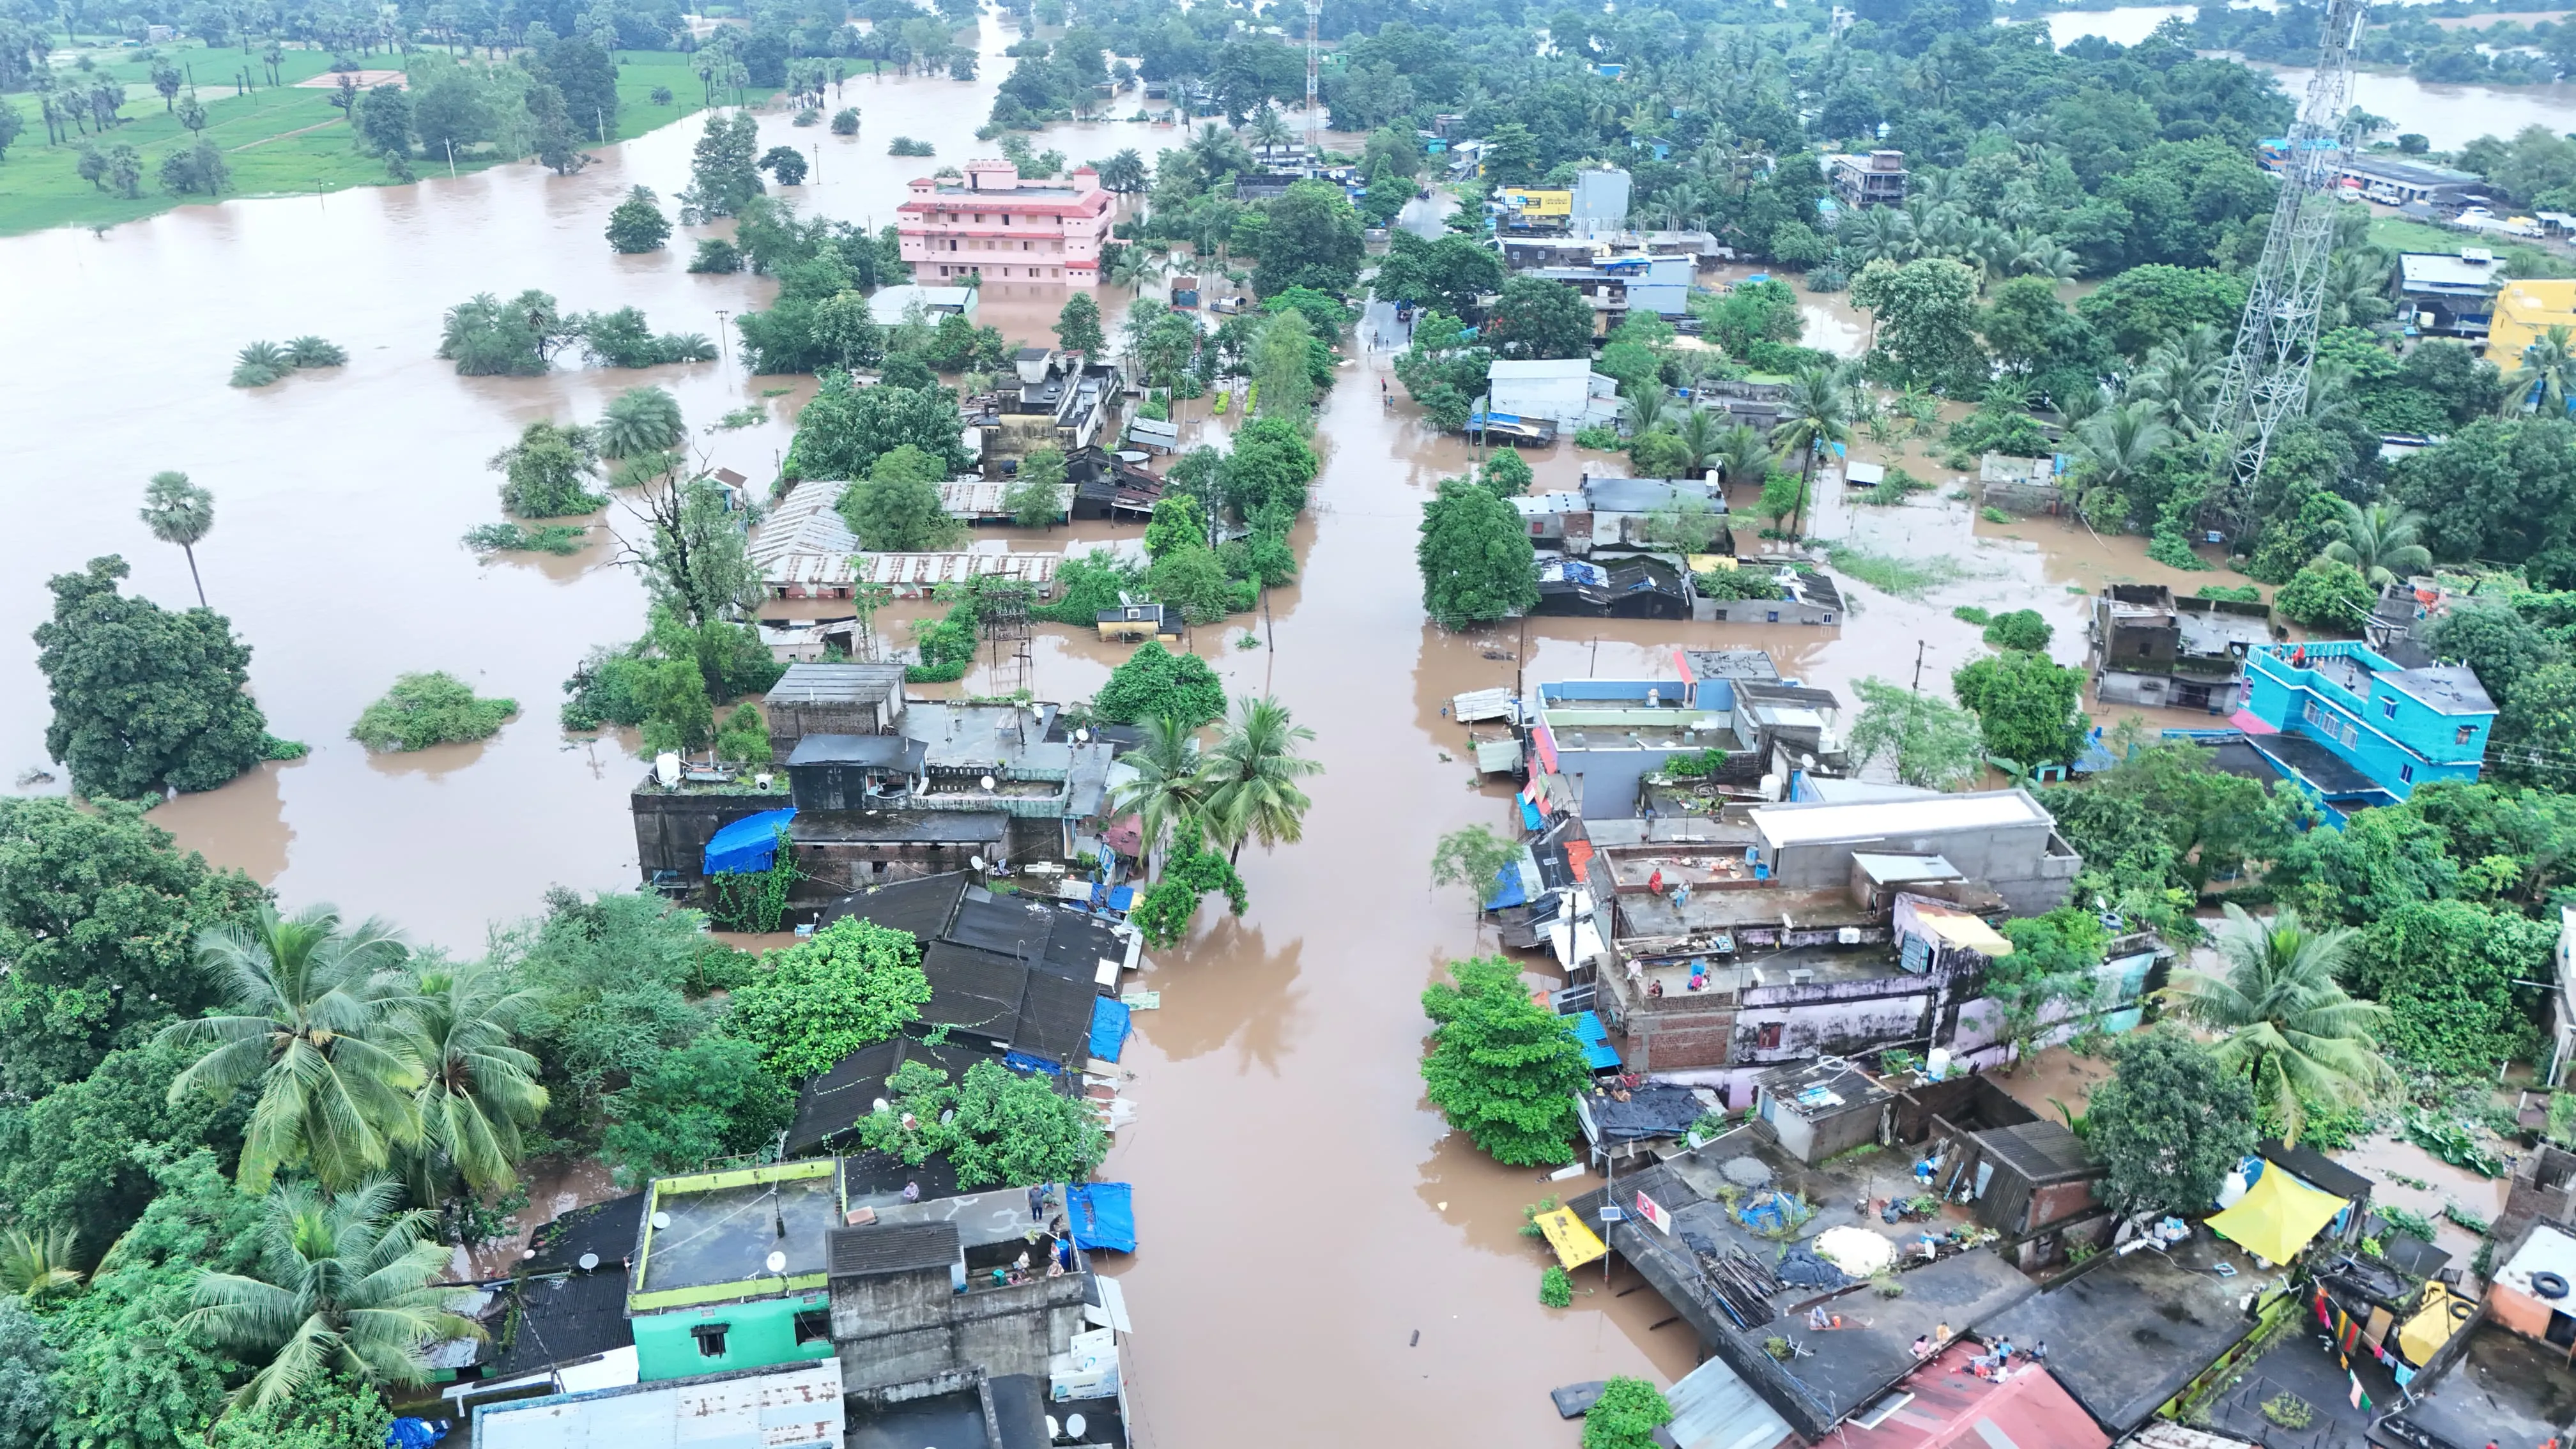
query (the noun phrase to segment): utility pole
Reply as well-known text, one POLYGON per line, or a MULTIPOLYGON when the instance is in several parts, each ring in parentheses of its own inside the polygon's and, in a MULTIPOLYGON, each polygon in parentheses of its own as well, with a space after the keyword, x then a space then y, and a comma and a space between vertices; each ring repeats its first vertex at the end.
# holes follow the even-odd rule
POLYGON ((725 309, 716 309, 719 323, 720 361, 729 361, 729 332, 728 325, 729 312, 725 309))
POLYGON ((1319 58, 1320 54, 1318 34, 1321 0, 1306 0, 1305 7, 1307 26, 1306 38, 1305 113, 1305 135, 1309 164, 1320 164, 1319 58))
POLYGON ((456 179, 457 174, 453 156, 453 143, 451 138, 444 141, 449 166, 451 171, 451 179, 456 179))
POLYGON ((1912 692, 1919 694, 1920 690, 1920 681, 1927 645, 1926 641, 1918 640, 1918 656, 1914 672, 1912 687, 1912 692))

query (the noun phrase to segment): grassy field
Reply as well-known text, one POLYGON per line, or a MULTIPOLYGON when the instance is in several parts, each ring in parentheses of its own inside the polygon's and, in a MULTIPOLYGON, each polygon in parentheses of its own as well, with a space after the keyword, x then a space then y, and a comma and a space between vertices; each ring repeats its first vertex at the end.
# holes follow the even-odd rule
MULTIPOLYGON (((352 128, 330 101, 331 87, 297 87, 294 83, 327 71, 332 56, 321 51, 289 50, 281 70, 287 85, 236 94, 231 74, 245 67, 264 79, 260 58, 232 49, 164 47, 196 76, 198 98, 210 115, 205 135, 224 150, 233 175, 229 195, 305 194, 392 183, 384 162, 355 148, 352 128)), ((0 96, 25 114, 25 128, 0 165, 0 236, 63 226, 105 227, 210 199, 163 194, 157 182, 162 157, 190 146, 191 138, 148 84, 148 61, 102 51, 99 70, 128 83, 127 119, 104 140, 133 145, 143 154, 144 196, 127 201, 82 180, 74 167, 83 138, 76 133, 68 144, 47 146, 33 95, 0 96)), ((630 138, 702 109, 703 90, 685 55, 677 52, 620 52, 618 140, 630 138), (674 103, 654 106, 648 97, 656 87, 668 87, 674 103)), ((518 158, 486 155, 456 158, 460 173, 518 158)), ((446 169, 445 157, 415 159, 415 170, 426 177, 446 169)), ((367 69, 400 69, 401 56, 362 57, 367 69)))
POLYGON ((2399 217, 2374 218, 2369 229, 2369 243, 2387 252, 2456 253, 2465 247, 2485 247, 2508 265, 2510 275, 2519 278, 2563 277, 2576 274, 2576 263, 2563 253, 2493 233, 2460 232, 2399 217))

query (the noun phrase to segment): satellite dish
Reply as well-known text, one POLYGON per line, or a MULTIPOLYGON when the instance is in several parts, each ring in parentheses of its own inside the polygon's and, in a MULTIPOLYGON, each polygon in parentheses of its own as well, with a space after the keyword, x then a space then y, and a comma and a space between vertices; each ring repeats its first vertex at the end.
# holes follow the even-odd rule
POLYGON ((786 1255, 781 1251, 771 1251, 765 1259, 765 1266, 768 1271, 774 1274, 782 1273, 786 1265, 786 1255))
POLYGON ((1062 1437, 1062 1431, 1058 1420, 1051 1414, 1045 1416, 1048 1439, 1052 1442, 1062 1437))
POLYGON ((1084 1436, 1088 1423, 1082 1414, 1074 1413, 1067 1416, 1065 1423, 1066 1432, 1069 1438, 1079 1440, 1084 1436))
POLYGON ((970 864, 973 869, 979 872, 984 871, 987 867, 986 861, 978 854, 970 858, 970 864))
POLYGON ((591 1271, 597 1269, 601 1260, 596 1252, 584 1252, 577 1260, 578 1266, 585 1271, 591 1271))
POLYGON ((1075 739, 1077 743, 1087 743, 1090 737, 1089 731, 1085 728, 1078 728, 1075 732, 1075 739))
POLYGON ((880 1114, 890 1111, 890 1103, 885 1097, 879 1097, 874 1100, 872 1112, 880 1114))
POLYGON ((988 792, 996 787, 996 780, 992 775, 988 774, 981 777, 981 787, 988 792))
POLYGON ((671 1224, 671 1216, 665 1211, 657 1211, 651 1215, 651 1225, 656 1229, 668 1229, 671 1224))

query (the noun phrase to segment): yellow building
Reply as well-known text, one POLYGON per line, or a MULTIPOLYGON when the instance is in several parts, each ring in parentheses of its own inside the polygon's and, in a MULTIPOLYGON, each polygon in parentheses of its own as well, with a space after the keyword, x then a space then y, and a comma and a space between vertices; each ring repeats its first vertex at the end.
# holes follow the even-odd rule
POLYGON ((2485 357, 2508 371, 2519 363, 2526 349, 2552 327, 2576 328, 2576 278, 2509 281, 2497 295, 2485 357))

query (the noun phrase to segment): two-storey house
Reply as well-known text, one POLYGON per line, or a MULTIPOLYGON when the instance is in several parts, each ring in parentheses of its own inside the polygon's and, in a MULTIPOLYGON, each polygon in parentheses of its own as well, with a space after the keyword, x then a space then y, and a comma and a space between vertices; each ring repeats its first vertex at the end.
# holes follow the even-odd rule
POLYGON ((2406 670, 2358 641, 2255 645, 2247 654, 2248 710, 2269 732, 2249 731, 2249 741, 2326 806, 2337 824, 2348 810, 2403 800, 2419 785, 2436 780, 2477 778, 2497 710, 2473 671, 2464 665, 2436 665, 2406 670))
POLYGON ((1012 163, 998 160, 969 161, 962 182, 923 178, 911 182, 909 199, 898 207, 900 254, 921 282, 982 276, 986 279, 1091 283, 1098 279, 1102 247, 1112 228, 1113 199, 1089 166, 1076 170, 1066 184, 1023 180, 1012 163))

